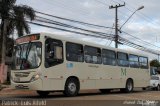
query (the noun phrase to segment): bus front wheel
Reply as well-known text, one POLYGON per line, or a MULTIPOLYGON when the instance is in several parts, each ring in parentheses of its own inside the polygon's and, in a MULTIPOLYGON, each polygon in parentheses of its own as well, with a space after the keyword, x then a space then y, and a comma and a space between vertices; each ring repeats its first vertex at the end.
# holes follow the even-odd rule
POLYGON ((79 84, 77 79, 73 78, 69 78, 66 82, 64 92, 63 90, 64 95, 69 97, 74 96, 76 96, 78 94, 79 90, 79 84))
POLYGON ((48 94, 51 92, 47 91, 37 91, 37 92, 41 97, 45 97, 49 95, 48 94))

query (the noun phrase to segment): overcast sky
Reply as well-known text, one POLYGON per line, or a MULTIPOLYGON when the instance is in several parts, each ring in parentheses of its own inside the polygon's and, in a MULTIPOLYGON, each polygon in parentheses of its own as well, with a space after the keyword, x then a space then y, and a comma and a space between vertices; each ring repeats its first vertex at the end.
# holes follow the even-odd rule
MULTIPOLYGON (((130 34, 143 40, 158 46, 160 47, 160 12, 160 8, 159 3, 160 5, 160 0, 22 0, 17 0, 17 4, 23 4, 31 6, 34 9, 38 11, 58 16, 72 19, 89 23, 101 25, 108 27, 112 27, 115 22, 115 9, 109 9, 110 4, 111 5, 117 5, 118 3, 122 4, 125 2, 126 3, 125 7, 119 7, 118 11, 119 26, 121 26, 135 10, 141 6, 145 7, 141 10, 137 11, 130 20, 126 23, 122 29, 124 31, 130 34)), ((78 37, 84 40, 91 42, 95 42, 103 45, 110 46, 114 47, 114 42, 109 41, 104 39, 90 38, 83 36, 67 33, 60 31, 42 27, 33 25, 31 25, 31 31, 32 33, 43 32, 54 33, 63 35, 69 37, 73 37, 77 38, 78 37)), ((123 33, 119 35, 130 40, 131 41, 133 41, 137 44, 141 42, 135 42, 136 41, 134 38, 123 33)), ((126 46, 120 44, 119 48, 123 49, 132 50, 144 53, 144 52, 136 50, 126 46)), ((106 33, 110 33, 114 34, 114 30, 104 29, 95 29, 101 31, 102 31, 106 33)), ((159 57, 157 56, 149 54, 147 54, 152 58, 150 59, 157 58, 159 57)), ((151 47, 153 48, 151 49, 157 49, 158 51, 158 48, 151 47)), ((86 28, 83 26, 78 26, 81 27, 86 28)), ((147 47, 146 45, 143 46, 147 47)))

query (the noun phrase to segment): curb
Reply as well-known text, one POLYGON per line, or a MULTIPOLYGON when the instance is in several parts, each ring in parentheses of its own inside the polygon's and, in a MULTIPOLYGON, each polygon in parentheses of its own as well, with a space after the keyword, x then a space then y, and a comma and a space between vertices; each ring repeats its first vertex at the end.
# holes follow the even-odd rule
POLYGON ((4 90, 5 89, 11 89, 10 86, 11 85, 6 85, 0 84, 0 91, 4 90))

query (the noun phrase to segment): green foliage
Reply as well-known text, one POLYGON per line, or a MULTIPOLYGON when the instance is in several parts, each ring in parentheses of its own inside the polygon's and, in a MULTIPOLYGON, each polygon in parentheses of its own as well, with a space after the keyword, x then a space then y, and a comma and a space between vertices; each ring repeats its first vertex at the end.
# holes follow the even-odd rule
POLYGON ((150 66, 155 67, 160 67, 160 63, 156 58, 155 60, 153 60, 150 62, 150 66))
POLYGON ((32 21, 33 20, 35 19, 36 15, 35 16, 35 11, 30 7, 26 5, 18 5, 16 4, 16 0, 0 0, 0 17, 1 21, 0 26, 0 62, 5 59, 4 53, 6 53, 6 51, 9 51, 10 54, 9 55, 12 53, 14 43, 13 43, 14 41, 9 39, 9 35, 13 34, 16 29, 17 32, 19 37, 24 35, 25 34, 29 34, 30 32, 30 28, 28 24, 25 20, 26 20, 26 18, 32 21), (2 48, 2 47, 6 49, 5 50, 3 49, 2 48))
MULTIPOLYGON (((24 32, 27 34, 31 33, 30 32, 30 28, 28 24, 25 20, 27 19, 25 18, 32 20, 36 19, 35 18, 35 14, 34 10, 30 7, 26 5, 16 5, 16 0, 1 0, 0 3, 0 18, 2 19, 1 26, 2 27, 2 23, 5 23, 2 21, 6 18, 9 23, 7 26, 7 35, 9 35, 13 33, 16 28, 18 35, 19 36, 23 36, 24 32)), ((0 29, 2 30, 2 28, 0 29)))

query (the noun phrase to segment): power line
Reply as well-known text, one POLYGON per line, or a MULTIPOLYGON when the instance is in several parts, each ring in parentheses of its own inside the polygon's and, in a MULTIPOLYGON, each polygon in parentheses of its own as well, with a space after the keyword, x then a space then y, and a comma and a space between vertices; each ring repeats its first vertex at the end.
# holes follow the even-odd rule
MULTIPOLYGON (((120 41, 124 43, 124 44, 137 49, 147 52, 154 54, 158 55, 156 54, 160 55, 158 53, 158 50, 157 52, 151 49, 148 49, 142 46, 129 41, 130 40, 125 39, 121 37, 120 36, 120 41)), ((31 22, 33 23, 31 24, 34 24, 42 26, 56 29, 69 32, 79 34, 90 36, 101 38, 104 38, 104 36, 97 36, 90 34, 88 34, 80 32, 68 30, 60 28, 54 27, 49 26, 36 23, 31 22)), ((108 39, 111 40, 113 40, 113 38, 108 39)))
MULTIPOLYGON (((82 32, 70 30, 62 28, 55 27, 51 26, 38 23, 29 21, 25 21, 31 24, 37 25, 40 26, 54 29, 68 32, 79 34, 87 36, 90 36, 98 38, 102 38, 106 39, 106 38, 110 40, 113 40, 113 37, 112 36, 108 36, 101 34, 103 35, 97 34, 99 35, 95 34, 97 35, 93 34, 90 34, 82 32)), ((152 49, 149 49, 140 45, 134 43, 124 38, 120 37, 120 39, 119 40, 126 45, 127 45, 134 48, 147 52, 154 54, 159 55, 159 53, 160 51, 156 51, 152 49)), ((9 19, 13 19, 11 18, 9 18, 9 19)), ((8 16, 7 18, 8 20, 8 16)), ((73 27, 72 29, 74 29, 73 27)))
POLYGON ((139 38, 132 35, 126 32, 122 31, 124 33, 140 41, 140 43, 144 43, 143 42, 147 45, 149 45, 160 48, 160 47, 152 44, 139 38))
MULTIPOLYGON (((106 3, 105 4, 103 4, 103 2, 100 1, 99 3, 101 2, 101 4, 106 5, 106 3)), ((129 11, 133 11, 128 8, 129 9, 129 11)), ((126 9, 127 7, 125 7, 126 9)), ((123 1, 121 0, 123 2, 123 1)), ((117 2, 117 3, 119 3, 117 2)), ((112 0, 113 1, 113 0, 112 0)), ((116 1, 115 1, 116 2, 116 1)), ((108 4, 107 4, 108 5, 108 4)), ((70 10, 71 10, 71 9, 70 10)), ((72 10, 73 10, 73 9, 72 10)), ((138 14, 137 15, 138 15, 138 14)))
POLYGON ((25 21, 31 24, 37 25, 40 26, 54 29, 58 30, 65 31, 78 34, 89 36, 96 37, 100 38, 99 37, 103 38, 112 39, 114 37, 108 36, 99 36, 91 34, 84 33, 76 31, 74 31, 66 29, 55 27, 51 26, 38 23, 29 21, 25 21))
MULTIPOLYGON (((140 43, 143 43, 144 42, 145 44, 150 45, 155 47, 159 47, 148 42, 146 42, 147 41, 142 40, 126 32, 122 31, 124 33, 135 38, 140 41, 140 43)), ((83 25, 86 25, 86 24, 88 25, 89 24, 89 25, 92 25, 97 27, 103 27, 103 28, 106 28, 105 26, 95 25, 95 24, 89 24, 89 23, 80 22, 80 21, 78 21, 78 24, 80 22, 80 24, 83 23, 83 25)), ((66 18, 62 18, 62 17, 55 16, 56 18, 65 19, 66 20, 66 18)), ((71 20, 72 22, 77 22, 77 21, 74 20, 71 20, 71 19, 67 19, 68 20, 70 21, 71 20)), ((112 27, 112 28, 110 27, 109 28, 111 28, 111 29, 116 29, 112 27)), ((48 15, 50 16, 50 14, 47 14, 47 17, 48 15)), ((44 15, 45 13, 43 13, 44 15)), ((52 14, 51 16, 53 16, 52 14)), ((53 20, 52 20, 53 21, 53 20)), ((108 28, 108 27, 107 27, 108 28)))
MULTIPOLYGON (((48 24, 53 24, 65 27, 77 29, 84 31, 91 32, 89 33, 94 33, 102 35, 111 35, 113 34, 108 34, 96 31, 88 30, 73 26, 59 22, 51 20, 46 18, 40 17, 38 15, 38 18, 39 18, 47 20, 47 21, 42 20, 38 19, 35 19, 40 22, 50 23, 48 24), (50 22, 46 22, 48 21, 52 21, 50 22)), ((160 48, 160 47, 157 46, 145 41, 140 39, 140 38, 134 36, 126 32, 122 31, 124 33, 138 40, 139 40, 140 43, 146 43, 144 44, 148 45, 160 48)))
POLYGON ((46 18, 40 17, 38 15, 38 18, 42 18, 40 19, 36 19, 36 21, 42 22, 50 24, 52 24, 60 26, 69 28, 76 29, 88 32, 101 35, 104 36, 108 37, 107 36, 107 35, 111 35, 114 36, 111 34, 109 34, 101 32, 90 30, 85 29, 78 27, 77 27, 70 25, 59 22, 51 20, 46 18), (42 19, 46 19, 44 20, 43 20, 42 19), (46 22, 45 20, 47 20, 46 22))
MULTIPOLYGON (((112 39, 108 45, 109 47, 114 39, 113 40, 112 39)), ((110 33, 111 35, 112 33, 112 29, 110 33)), ((114 27, 114 23, 113 26, 111 27, 114 27)), ((107 45, 107 44, 108 43, 104 44, 107 45)))
MULTIPOLYGON (((145 41, 134 36, 126 32, 122 31, 124 33, 132 37, 137 39, 137 41, 138 39, 141 44, 142 42, 142 41, 147 45, 149 45, 160 48, 160 47, 157 46, 145 41)), ((135 12, 129 9, 129 8, 125 7, 127 9, 132 12, 135 12)), ((112 0, 114 2, 119 4, 119 2, 112 0)), ((125 1, 120 0, 123 2, 125 1)))
MULTIPOLYGON (((140 50, 154 54, 159 55, 159 51, 155 51, 151 49, 148 49, 142 46, 129 41, 130 40, 125 39, 121 37, 120 36, 120 41, 127 45, 140 50)), ((67 30, 68 29, 59 28, 51 26, 41 24, 33 22, 27 21, 28 23, 40 26, 51 28, 63 31, 65 31, 69 32, 83 35, 88 36, 90 36, 98 38, 105 38, 106 40, 106 36, 99 36, 91 34, 84 33, 75 31, 67 30)), ((109 40, 112 40, 112 37, 108 37, 109 40)))
POLYGON ((124 43, 124 44, 137 49, 147 52, 157 55, 159 55, 160 51, 156 51, 152 49, 149 49, 140 45, 134 43, 124 38, 120 37, 119 40, 124 43))
MULTIPOLYGON (((138 15, 140 17, 141 17, 145 20, 146 20, 148 24, 148 20, 152 25, 158 25, 160 24, 156 24, 152 22, 154 20, 140 11, 138 12, 141 14, 135 14, 138 15)), ((129 5, 130 8, 135 9, 133 10, 129 9, 129 8, 125 6, 126 9, 131 12, 135 12, 133 11, 136 10, 136 8, 135 8, 131 5, 128 3, 125 4, 129 5)), ((114 2, 119 4, 119 2, 112 0, 114 2)), ((119 1, 126 2, 122 0, 121 0, 119 1)))
POLYGON ((34 11, 37 13, 48 16, 59 19, 68 21, 73 22, 79 23, 80 24, 92 26, 104 28, 114 29, 115 28, 103 26, 89 23, 78 21, 66 18, 63 18, 58 16, 52 15, 45 13, 40 12, 38 11, 34 11))
MULTIPOLYGON (((155 51, 151 49, 146 48, 140 45, 134 43, 128 40, 121 37, 120 38, 119 40, 124 43, 124 44, 137 49, 147 52, 154 54, 159 55, 159 51, 155 51)), ((59 28, 51 26, 41 24, 33 22, 27 21, 28 23, 40 26, 51 28, 63 31, 65 31, 69 32, 83 35, 88 36, 90 36, 98 38, 106 38, 106 36, 99 36, 91 34, 84 33, 75 31, 67 30, 68 29, 59 28)), ((112 37, 108 37, 109 41, 110 40, 114 39, 112 37)))

